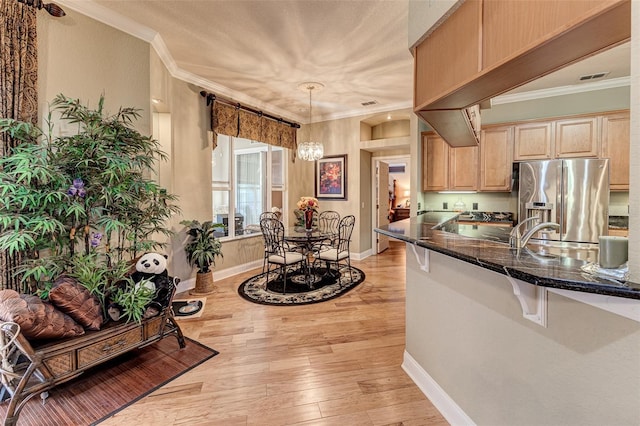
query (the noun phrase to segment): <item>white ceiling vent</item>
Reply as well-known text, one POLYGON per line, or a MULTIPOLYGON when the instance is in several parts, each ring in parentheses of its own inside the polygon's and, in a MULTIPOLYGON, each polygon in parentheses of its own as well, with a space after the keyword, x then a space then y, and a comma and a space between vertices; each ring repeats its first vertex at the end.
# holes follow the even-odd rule
POLYGON ((589 81, 602 78, 609 74, 609 72, 598 72, 600 73, 596 73, 585 75, 580 76, 579 79, 581 81, 589 81))
POLYGON ((362 102, 361 105, 364 106, 369 106, 374 105, 379 103, 375 100, 371 100, 371 101, 362 102))

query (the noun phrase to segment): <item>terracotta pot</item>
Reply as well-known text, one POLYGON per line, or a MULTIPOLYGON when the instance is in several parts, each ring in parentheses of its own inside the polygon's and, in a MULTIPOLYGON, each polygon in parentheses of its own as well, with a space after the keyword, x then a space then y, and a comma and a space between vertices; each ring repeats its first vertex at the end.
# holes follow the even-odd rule
POLYGON ((214 285, 213 276, 213 271, 205 273, 197 273, 196 279, 196 283, 195 288, 190 291, 190 294, 195 295, 202 295, 214 293, 216 289, 214 285))

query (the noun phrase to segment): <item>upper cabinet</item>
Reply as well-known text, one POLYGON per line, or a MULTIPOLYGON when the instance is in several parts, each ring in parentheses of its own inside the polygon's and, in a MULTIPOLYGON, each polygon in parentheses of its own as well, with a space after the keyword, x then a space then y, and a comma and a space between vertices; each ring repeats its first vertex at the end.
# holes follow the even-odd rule
MULTIPOLYGON (((600 129, 603 118, 602 114, 591 114, 587 115, 547 120, 539 120, 521 123, 515 123, 514 132, 514 161, 544 160, 555 158, 596 158, 601 156, 600 142, 602 133, 600 129)), ((615 121, 615 125, 621 125, 619 121, 615 121)), ((618 131, 617 126, 614 131, 617 135, 618 131)))
POLYGON ((415 48, 414 111, 420 116, 452 146, 464 146, 477 145, 477 138, 466 114, 461 113, 464 109, 478 104, 595 53, 630 39, 631 33, 631 0, 514 1, 510 0, 466 0, 415 48))
POLYGON ((478 147, 451 148, 438 134, 427 132, 422 135, 423 141, 422 151, 423 159, 422 164, 423 172, 423 191, 463 190, 468 191, 474 191, 478 189, 478 147))
POLYGON ((598 157, 599 153, 599 136, 598 121, 597 117, 586 117, 555 121, 555 156, 558 158, 565 158, 598 157))
POLYGON ((630 120, 629 111, 605 115, 602 117, 601 146, 602 150, 601 157, 610 159, 609 170, 610 168, 610 189, 616 191, 629 191, 629 177, 630 131, 630 120))
POLYGON ((553 122, 533 122, 529 123, 519 124, 515 126, 514 150, 514 161, 543 160, 552 158, 554 146, 553 122))
MULTIPOLYGON (((541 43, 551 43, 555 51, 548 50, 553 54, 546 60, 555 65, 559 59, 557 50, 567 45, 562 39, 566 32, 577 31, 584 35, 585 46, 576 44, 572 50, 581 51, 581 57, 591 53, 589 43, 600 44, 595 38, 607 31, 603 28, 591 27, 598 30, 590 35, 579 29, 584 26, 591 28, 587 18, 605 13, 616 2, 609 0, 534 1, 492 0, 483 2, 482 50, 483 69, 490 69, 514 57, 525 55, 527 51, 543 48, 541 43)), ((535 67, 548 67, 544 62, 540 64, 529 64, 535 67)))
POLYGON ((481 1, 466 1, 428 37, 415 48, 415 70, 414 105, 418 110, 450 92, 462 82, 469 80, 479 73, 481 64, 480 55, 481 1))
POLYGON ((443 139, 437 135, 432 133, 423 133, 422 138, 422 154, 423 158, 422 165, 422 185, 423 191, 440 191, 449 189, 449 153, 450 149, 443 139))
POLYGON ((512 151, 514 134, 514 125, 490 127, 482 129, 480 147, 480 191, 503 192, 509 192, 512 188, 512 163, 513 155, 512 151))

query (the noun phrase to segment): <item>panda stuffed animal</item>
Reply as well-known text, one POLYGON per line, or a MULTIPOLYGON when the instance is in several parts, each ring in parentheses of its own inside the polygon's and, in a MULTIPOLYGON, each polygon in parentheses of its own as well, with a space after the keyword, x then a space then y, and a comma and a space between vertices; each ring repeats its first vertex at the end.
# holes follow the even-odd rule
MULTIPOLYGON (((177 279, 168 276, 167 268, 167 256, 157 253, 146 253, 139 258, 135 266, 135 271, 130 276, 137 288, 144 281, 144 286, 155 292, 153 299, 146 307, 143 316, 145 318, 150 318, 159 315, 162 310, 169 305, 177 279)), ((123 310, 117 304, 111 303, 108 308, 109 316, 114 320, 119 320, 123 310)))

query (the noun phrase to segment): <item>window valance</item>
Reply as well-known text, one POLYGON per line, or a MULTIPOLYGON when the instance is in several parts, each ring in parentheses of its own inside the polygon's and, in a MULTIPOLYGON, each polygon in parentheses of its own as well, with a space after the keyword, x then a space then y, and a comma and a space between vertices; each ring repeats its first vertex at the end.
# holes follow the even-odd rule
POLYGON ((213 133, 213 150, 217 145, 217 138, 219 134, 242 138, 290 149, 296 152, 297 148, 297 132, 298 124, 237 104, 218 99, 213 95, 202 92, 200 93, 207 98, 207 103, 211 105, 211 129, 213 133))

